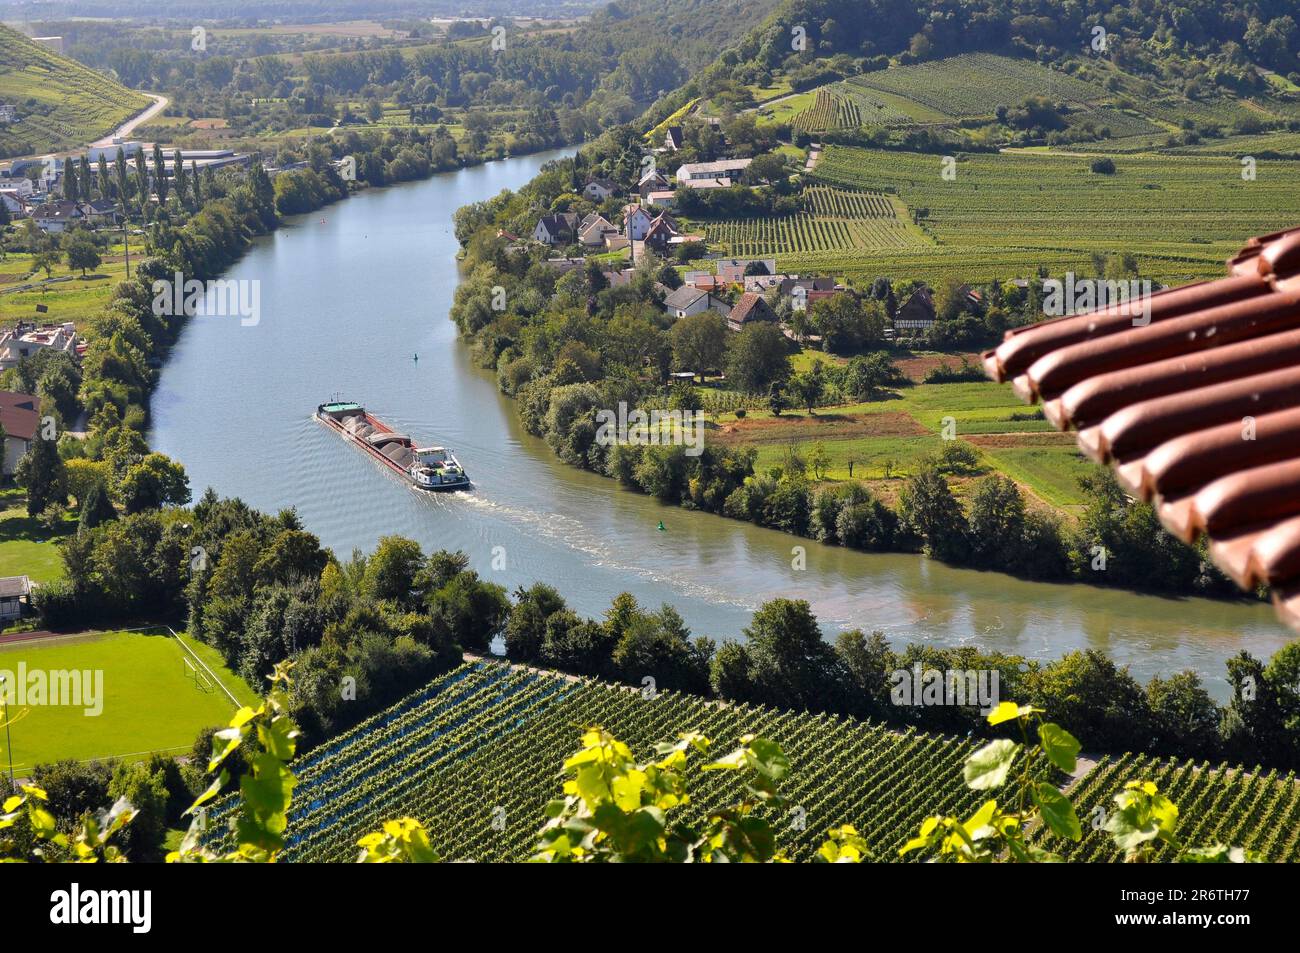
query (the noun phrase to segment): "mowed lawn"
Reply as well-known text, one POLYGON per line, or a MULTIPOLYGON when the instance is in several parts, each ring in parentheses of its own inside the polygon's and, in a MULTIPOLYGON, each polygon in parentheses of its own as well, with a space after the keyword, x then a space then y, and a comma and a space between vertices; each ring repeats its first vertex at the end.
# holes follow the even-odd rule
POLYGON ((64 530, 52 535, 40 521, 27 515, 23 493, 13 487, 0 492, 0 576, 26 575, 37 584, 52 581, 62 578, 64 569, 57 545, 58 538, 76 531, 76 521, 69 517, 64 530))
MULTIPOLYGON (((41 705, 13 706, 9 731, 15 773, 20 776, 35 764, 64 759, 83 760, 144 755, 156 751, 178 754, 188 751, 199 731, 206 726, 225 726, 236 707, 220 688, 203 692, 187 674, 182 647, 169 635, 121 631, 95 634, 62 636, 0 645, 0 670, 15 678, 20 662, 31 670, 102 671, 102 712, 96 716, 87 715, 83 707, 41 705)), ((210 648, 187 638, 187 643, 243 705, 257 698, 250 687, 222 664, 220 657, 210 648)), ((7 771, 9 752, 5 751, 0 764, 7 771)))

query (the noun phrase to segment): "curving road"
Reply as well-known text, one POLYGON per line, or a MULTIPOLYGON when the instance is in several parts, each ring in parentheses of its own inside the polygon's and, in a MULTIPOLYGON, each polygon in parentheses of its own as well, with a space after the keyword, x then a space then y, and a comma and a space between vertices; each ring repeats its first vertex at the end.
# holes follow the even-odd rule
POLYGON ((151 119, 165 109, 169 102, 168 98, 159 94, 142 93, 154 100, 153 104, 111 132, 106 136, 90 144, 91 147, 99 147, 111 145, 114 138, 126 138, 135 128, 151 119))

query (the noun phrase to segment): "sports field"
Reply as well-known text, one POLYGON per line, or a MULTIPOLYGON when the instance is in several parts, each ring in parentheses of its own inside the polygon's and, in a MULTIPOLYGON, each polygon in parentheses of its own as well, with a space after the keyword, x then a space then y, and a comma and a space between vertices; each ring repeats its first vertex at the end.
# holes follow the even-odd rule
MULTIPOLYGON (((152 751, 185 752, 202 727, 227 723, 236 706, 216 684, 202 690, 185 664, 186 653, 173 637, 160 630, 151 633, 126 631, 51 637, 0 645, 0 671, 16 678, 20 663, 25 663, 26 672, 91 671, 91 698, 82 697, 83 705, 13 704, 9 732, 15 775, 22 776, 33 764, 68 758, 77 760, 147 754, 152 751), (87 715, 88 700, 103 708, 99 715, 87 715), (103 692, 94 691, 97 678, 103 692)), ((242 705, 254 701, 254 693, 244 681, 225 667, 215 650, 186 638, 186 643, 242 705)), ((0 768, 8 771, 9 750, 0 755, 0 768)), ((8 743, 0 734, 0 747, 8 743)))

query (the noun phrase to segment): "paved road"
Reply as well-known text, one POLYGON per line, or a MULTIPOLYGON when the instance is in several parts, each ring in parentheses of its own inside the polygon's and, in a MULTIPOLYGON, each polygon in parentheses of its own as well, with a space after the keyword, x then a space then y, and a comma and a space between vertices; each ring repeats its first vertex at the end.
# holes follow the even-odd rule
POLYGON ((165 109, 169 101, 166 97, 158 94, 143 93, 154 101, 153 104, 132 118, 104 137, 91 144, 92 147, 111 145, 114 138, 126 138, 138 126, 153 118, 165 109))

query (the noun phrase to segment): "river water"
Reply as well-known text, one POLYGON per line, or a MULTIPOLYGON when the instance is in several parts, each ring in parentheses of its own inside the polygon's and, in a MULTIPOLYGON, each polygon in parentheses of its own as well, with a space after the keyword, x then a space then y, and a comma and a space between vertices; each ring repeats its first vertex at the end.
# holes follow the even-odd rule
POLYGON ((247 327, 237 317, 192 319, 169 358, 153 398, 151 446, 184 462, 197 497, 208 486, 266 511, 295 506, 305 525, 342 557, 391 533, 413 537, 427 549, 463 549, 480 573, 511 588, 540 579, 555 585, 578 612, 597 616, 624 589, 649 606, 672 602, 697 634, 734 638, 760 602, 779 595, 809 599, 830 637, 839 628, 881 629, 896 643, 968 644, 1047 660, 1086 646, 1103 650, 1143 679, 1192 667, 1206 677, 1215 696, 1226 697, 1222 661, 1242 648, 1266 657, 1290 639, 1266 605, 1145 596, 1084 586, 1029 583, 999 574, 956 569, 916 556, 864 554, 818 544, 716 516, 666 507, 598 476, 559 464, 541 441, 526 434, 492 376, 474 367, 447 316, 458 277, 451 217, 456 207, 526 183, 543 163, 560 152, 496 162, 389 189, 370 190, 320 212, 299 218, 258 243, 226 277, 260 282, 260 321, 247 327), (476 485, 470 493, 435 495, 416 491, 312 419, 316 404, 336 396, 356 400, 418 440, 453 447, 476 485), (806 570, 792 569, 794 546, 806 546, 806 570))

